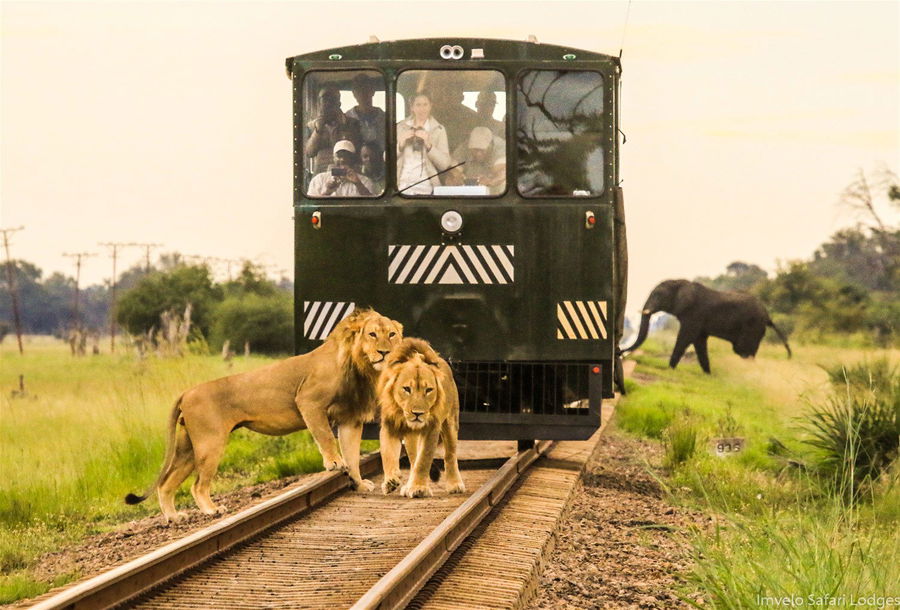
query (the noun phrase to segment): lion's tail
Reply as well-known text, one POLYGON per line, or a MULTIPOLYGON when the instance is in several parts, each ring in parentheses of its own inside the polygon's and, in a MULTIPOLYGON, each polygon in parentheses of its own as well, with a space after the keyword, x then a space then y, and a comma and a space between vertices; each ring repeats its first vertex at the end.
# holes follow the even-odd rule
POLYGON ((176 429, 179 418, 181 415, 181 403, 184 396, 180 396, 176 402, 171 412, 168 423, 166 453, 164 459, 162 468, 156 480, 143 494, 139 496, 132 493, 127 494, 124 500, 126 504, 133 505, 137 504, 147 499, 150 495, 161 483, 164 477, 171 467, 175 455, 176 445, 176 429))

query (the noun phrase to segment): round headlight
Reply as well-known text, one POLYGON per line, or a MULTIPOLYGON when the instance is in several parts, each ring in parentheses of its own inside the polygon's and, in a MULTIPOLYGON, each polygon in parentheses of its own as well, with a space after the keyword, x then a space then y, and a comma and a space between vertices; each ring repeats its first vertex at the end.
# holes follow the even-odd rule
POLYGON ((440 223, 443 230, 447 233, 454 234, 460 231, 463 225, 463 220, 461 214, 454 210, 447 210, 441 217, 440 223))

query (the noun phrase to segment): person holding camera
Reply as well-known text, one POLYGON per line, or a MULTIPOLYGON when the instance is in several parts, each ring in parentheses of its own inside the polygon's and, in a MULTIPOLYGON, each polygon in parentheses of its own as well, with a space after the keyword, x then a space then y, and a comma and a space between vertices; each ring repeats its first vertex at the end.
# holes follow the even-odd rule
POLYGON ((339 140, 350 140, 356 149, 362 142, 361 128, 359 121, 344 114, 341 109, 340 91, 335 85, 327 85, 318 92, 318 110, 316 118, 308 123, 307 127, 310 131, 310 136, 305 146, 305 154, 311 161, 310 171, 315 174, 324 171, 331 161, 332 149, 339 140))
POLYGON ((314 176, 309 185, 308 195, 315 197, 371 197, 375 192, 375 187, 371 180, 358 172, 356 148, 350 140, 340 140, 334 145, 333 154, 333 164, 329 169, 314 176))
POLYGON ((431 195, 434 187, 441 184, 438 173, 451 165, 446 129, 431 116, 432 102, 430 95, 425 92, 418 92, 411 98, 411 116, 397 124, 398 160, 397 173, 399 190, 408 195, 431 195))
POLYGON ((479 126, 472 130, 467 141, 454 150, 453 162, 464 164, 451 171, 453 175, 451 179, 458 184, 473 185, 480 185, 488 187, 489 194, 496 195, 502 194, 506 188, 506 160, 505 141, 492 133, 491 129, 485 126, 479 126))

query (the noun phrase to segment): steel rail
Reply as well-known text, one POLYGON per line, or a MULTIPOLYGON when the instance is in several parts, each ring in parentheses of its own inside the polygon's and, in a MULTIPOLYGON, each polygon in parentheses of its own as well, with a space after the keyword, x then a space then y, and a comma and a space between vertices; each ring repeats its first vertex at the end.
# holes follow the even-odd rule
MULTIPOLYGON (((318 479, 240 512, 186 537, 65 590, 32 606, 32 610, 85 609, 107 608, 126 602, 221 553, 255 536, 305 512, 329 499, 352 484, 349 477, 341 472, 332 472, 318 479)), ((361 458, 360 469, 363 477, 374 476, 381 471, 380 455, 376 453, 361 458)))
POLYGON ((547 452, 554 443, 550 441, 542 441, 535 446, 512 457, 486 482, 461 505, 447 517, 403 559, 354 604, 350 610, 393 610, 405 607, 458 547, 499 502, 521 474, 541 455, 547 452))

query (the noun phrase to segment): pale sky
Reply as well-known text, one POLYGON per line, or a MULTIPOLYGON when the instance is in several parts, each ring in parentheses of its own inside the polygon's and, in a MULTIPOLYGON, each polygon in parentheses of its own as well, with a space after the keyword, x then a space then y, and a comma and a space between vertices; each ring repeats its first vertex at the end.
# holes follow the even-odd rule
MULTIPOLYGON (((0 227, 26 226, 14 236, 12 254, 45 269, 74 275, 74 264, 63 252, 91 251, 102 254, 84 264, 83 285, 109 278, 112 263, 98 241, 162 242, 162 250, 223 258, 248 258, 291 273, 293 267, 291 85, 284 73, 284 58, 311 51, 366 42, 371 33, 384 40, 424 37, 486 37, 524 40, 532 33, 541 41, 617 55, 624 37, 622 127, 628 139, 621 152, 630 248, 629 315, 635 316, 652 287, 662 279, 719 274, 731 261, 744 260, 774 272, 778 261, 805 258, 835 230, 853 221, 836 207, 838 196, 859 169, 872 170, 880 163, 900 170, 900 2, 641 2, 528 2, 418 2, 412 3, 347 2, 2 2, 2 131, 0 141, 0 227)), ((142 252, 134 248, 123 251, 119 269, 141 260, 142 252)))

